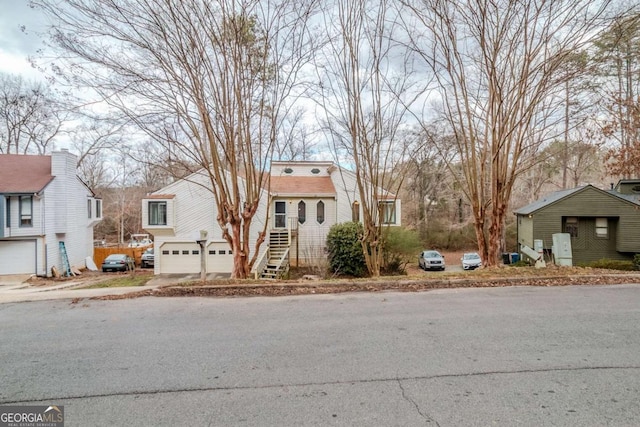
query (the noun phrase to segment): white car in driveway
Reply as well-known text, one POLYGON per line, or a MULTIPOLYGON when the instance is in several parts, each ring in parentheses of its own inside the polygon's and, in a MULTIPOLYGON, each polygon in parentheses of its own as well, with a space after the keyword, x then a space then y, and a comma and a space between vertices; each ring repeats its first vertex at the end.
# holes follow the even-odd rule
POLYGON ((445 261, 444 256, 435 250, 425 250, 420 254, 419 261, 419 267, 425 270, 445 270, 445 261))
POLYGON ((478 253, 472 252, 474 253, 464 253, 461 259, 462 266, 464 270, 472 270, 481 266, 482 264, 482 259, 478 253))

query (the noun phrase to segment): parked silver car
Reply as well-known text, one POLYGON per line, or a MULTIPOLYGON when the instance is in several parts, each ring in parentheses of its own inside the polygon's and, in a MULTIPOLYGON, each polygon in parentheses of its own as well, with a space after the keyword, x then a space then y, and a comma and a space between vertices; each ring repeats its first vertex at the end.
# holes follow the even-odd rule
POLYGON ((464 253, 461 259, 462 266, 464 270, 472 270, 481 266, 482 264, 482 259, 478 253, 473 252, 471 253, 464 253))
POLYGON ((153 267, 154 265, 154 248, 147 248, 141 257, 141 266, 142 268, 149 267, 153 267))
POLYGON ((135 270, 135 262, 133 258, 128 255, 124 254, 111 254, 105 258, 101 266, 102 272, 113 271, 131 271, 135 270))
POLYGON ((420 254, 419 261, 419 267, 425 270, 445 270, 445 261, 444 256, 435 250, 425 250, 420 254))

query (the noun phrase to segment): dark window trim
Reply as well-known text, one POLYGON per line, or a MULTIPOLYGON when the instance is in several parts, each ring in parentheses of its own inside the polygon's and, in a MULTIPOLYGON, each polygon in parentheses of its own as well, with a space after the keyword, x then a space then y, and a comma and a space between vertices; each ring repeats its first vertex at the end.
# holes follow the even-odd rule
POLYGON ((317 218, 316 217, 318 224, 323 224, 325 221, 325 203, 321 200, 317 202, 316 210, 317 218))
POLYGON ((6 227, 9 228, 11 227, 11 197, 7 197, 6 200, 6 227))
POLYGON ((302 199, 298 204, 298 222, 303 225, 306 221, 306 203, 302 199))

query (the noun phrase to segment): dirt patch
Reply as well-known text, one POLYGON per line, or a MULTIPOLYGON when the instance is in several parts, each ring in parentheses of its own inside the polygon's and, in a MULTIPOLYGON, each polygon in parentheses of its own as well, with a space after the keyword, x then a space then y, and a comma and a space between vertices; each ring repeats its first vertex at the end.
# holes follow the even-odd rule
POLYGON ((153 271, 143 270, 137 270, 133 272, 122 272, 104 273, 100 271, 91 271, 86 269, 81 271, 80 275, 56 278, 52 277, 42 277, 34 276, 30 278, 25 282, 31 286, 44 288, 62 285, 68 285, 68 287, 84 286, 88 286, 113 279, 125 275, 136 275, 153 276, 153 271))

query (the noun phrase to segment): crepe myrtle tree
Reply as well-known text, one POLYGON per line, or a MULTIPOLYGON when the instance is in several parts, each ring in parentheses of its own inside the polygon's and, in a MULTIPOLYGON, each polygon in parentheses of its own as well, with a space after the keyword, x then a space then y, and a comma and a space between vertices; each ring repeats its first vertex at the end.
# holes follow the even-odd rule
MULTIPOLYGON (((437 79, 438 96, 433 96, 430 101, 439 103, 437 111, 448 123, 456 145, 455 164, 461 165, 461 172, 457 176, 462 189, 472 208, 479 251, 486 266, 498 265, 512 190, 517 177, 537 163, 539 149, 562 133, 562 111, 564 84, 571 74, 565 72, 566 64, 573 54, 589 46, 602 26, 610 1, 592 2, 577 0, 535 0, 525 1, 491 0, 450 1, 436 0, 402 0, 407 13, 401 14, 407 29, 406 39, 426 67, 432 70, 437 79)), ((418 120, 425 124, 424 118, 417 116, 418 120)))
POLYGON ((393 217, 388 209, 395 210, 395 197, 405 176, 394 173, 394 168, 406 158, 406 146, 397 135, 403 124, 407 105, 411 105, 416 79, 407 52, 402 44, 394 41, 393 36, 398 30, 399 21, 394 2, 386 0, 377 1, 365 0, 327 2, 323 15, 329 37, 329 41, 318 56, 318 94, 315 98, 321 108, 325 131, 333 146, 333 151, 337 159, 352 164, 356 183, 355 193, 362 210, 363 233, 361 243, 368 271, 371 276, 379 276, 383 263, 383 236, 393 217))
POLYGON ((265 229, 258 233, 256 247, 250 248, 250 228, 268 182, 270 162, 282 119, 293 105, 292 98, 299 95, 299 72, 316 49, 307 21, 313 16, 316 0, 222 0, 213 2, 197 0, 64 0, 58 1, 36 0, 31 3, 42 9, 49 18, 52 47, 59 53, 56 68, 72 84, 90 88, 110 107, 120 112, 161 146, 162 161, 157 164, 178 169, 183 176, 185 168, 198 169, 208 177, 207 187, 213 194, 218 213, 217 221, 233 252, 234 262, 232 278, 244 278, 248 276, 265 236, 265 229))

